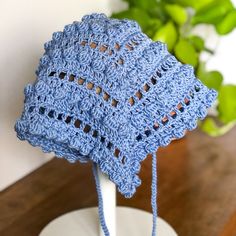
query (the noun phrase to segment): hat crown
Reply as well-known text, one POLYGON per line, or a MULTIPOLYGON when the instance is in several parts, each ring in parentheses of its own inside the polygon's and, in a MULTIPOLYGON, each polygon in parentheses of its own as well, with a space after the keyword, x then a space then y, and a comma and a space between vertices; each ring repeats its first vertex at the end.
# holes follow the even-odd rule
POLYGON ((37 74, 39 78, 54 72, 57 72, 58 68, 69 76, 73 75, 78 78, 82 77, 95 85, 101 87, 113 98, 117 100, 129 99, 132 93, 134 93, 146 78, 146 74, 151 72, 149 64, 153 59, 157 60, 156 54, 164 56, 167 51, 165 45, 158 42, 158 47, 152 47, 160 52, 151 51, 153 42, 142 32, 139 25, 135 21, 124 19, 126 20, 110 19, 103 14, 91 14, 83 17, 81 22, 75 22, 65 26, 63 32, 54 32, 51 40, 45 44, 45 53, 41 59, 37 74))

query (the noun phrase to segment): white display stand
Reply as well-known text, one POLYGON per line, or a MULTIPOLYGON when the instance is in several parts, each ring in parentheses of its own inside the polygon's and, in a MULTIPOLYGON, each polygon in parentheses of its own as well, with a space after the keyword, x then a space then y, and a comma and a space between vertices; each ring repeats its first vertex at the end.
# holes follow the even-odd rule
MULTIPOLYGON (((151 235, 152 225, 152 214, 144 211, 132 208, 126 207, 116 207, 116 194, 115 185, 103 174, 98 170, 99 177, 101 185, 101 189, 103 198, 104 214, 106 221, 106 223, 110 233, 110 236, 146 236, 151 235)), ((104 236, 101 228, 99 222, 98 211, 97 207, 82 209, 70 212, 55 219, 46 226, 42 231, 39 236, 86 236, 104 236)), ((169 224, 162 219, 158 217, 157 220, 157 236, 177 236, 176 232, 173 229, 169 224)))

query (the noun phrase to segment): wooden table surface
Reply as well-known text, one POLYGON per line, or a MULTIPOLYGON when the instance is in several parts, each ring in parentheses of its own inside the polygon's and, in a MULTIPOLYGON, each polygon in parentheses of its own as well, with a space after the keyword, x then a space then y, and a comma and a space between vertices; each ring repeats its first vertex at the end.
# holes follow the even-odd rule
MULTIPOLYGON (((159 184, 158 197, 159 215, 172 225, 180 236, 236 236, 236 128, 223 137, 213 139, 197 130, 187 134, 186 138, 174 142, 166 148, 158 150, 158 158, 159 184)), ((54 159, 2 192, 0 194, 0 236, 36 236, 46 224, 59 215, 76 209, 94 206, 98 203, 90 164, 70 164, 60 159, 54 159)), ((131 199, 125 199, 118 193, 118 205, 130 206, 150 211, 151 158, 149 155, 143 163, 141 172, 142 184, 138 189, 136 195, 131 199)))

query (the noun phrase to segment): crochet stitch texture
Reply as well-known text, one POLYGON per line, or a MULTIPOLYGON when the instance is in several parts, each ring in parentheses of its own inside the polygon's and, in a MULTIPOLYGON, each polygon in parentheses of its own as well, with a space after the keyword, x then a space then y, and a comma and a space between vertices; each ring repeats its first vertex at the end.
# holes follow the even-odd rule
POLYGON ((194 129, 197 125, 197 118, 203 119, 207 113, 207 109, 216 98, 216 92, 206 87, 196 78, 192 67, 181 63, 167 51, 166 45, 160 42, 154 42, 145 35, 135 21, 111 19, 102 14, 91 14, 83 17, 81 22, 75 22, 65 26, 63 32, 54 32, 51 40, 45 44, 45 52, 36 71, 37 79, 35 83, 27 85, 24 91, 25 95, 24 111, 20 119, 16 122, 15 129, 19 138, 27 141, 34 146, 40 146, 44 152, 54 152, 56 156, 65 158, 71 162, 81 161, 86 162, 90 160, 98 164, 100 168, 117 186, 119 191, 126 197, 131 197, 141 183, 138 174, 140 170, 140 163, 144 160, 148 153, 155 153, 158 147, 168 145, 172 139, 183 137, 186 131, 194 129))

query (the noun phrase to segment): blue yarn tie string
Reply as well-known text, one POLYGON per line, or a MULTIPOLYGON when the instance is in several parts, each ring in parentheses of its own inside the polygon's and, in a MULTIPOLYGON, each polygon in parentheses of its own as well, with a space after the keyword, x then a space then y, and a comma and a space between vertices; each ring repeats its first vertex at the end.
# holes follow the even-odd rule
POLYGON ((152 153, 152 176, 151 193, 151 202, 153 217, 153 223, 152 232, 152 236, 156 236, 157 214, 157 167, 156 152, 152 153))
POLYGON ((98 198, 98 210, 100 222, 101 226, 105 236, 110 236, 110 234, 108 228, 106 224, 104 213, 103 204, 103 199, 101 190, 100 181, 98 175, 97 167, 98 169, 98 167, 96 163, 93 163, 93 173, 95 180, 96 187, 98 198))
MULTIPOLYGON (((156 154, 155 151, 152 155, 152 175, 151 194, 151 202, 153 217, 152 236, 156 236, 157 220, 157 165, 156 154)), ((106 224, 104 213, 103 203, 103 199, 101 189, 100 182, 97 169, 98 167, 96 163, 93 163, 93 173, 95 180, 96 187, 98 198, 98 210, 100 222, 101 226, 105 236, 110 236, 110 234, 108 228, 106 224)))

